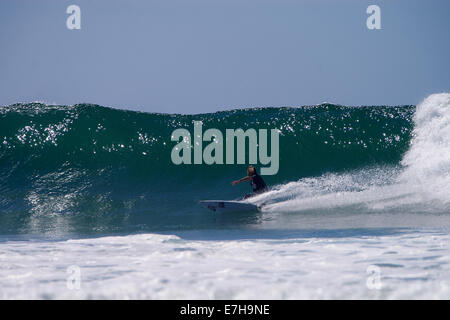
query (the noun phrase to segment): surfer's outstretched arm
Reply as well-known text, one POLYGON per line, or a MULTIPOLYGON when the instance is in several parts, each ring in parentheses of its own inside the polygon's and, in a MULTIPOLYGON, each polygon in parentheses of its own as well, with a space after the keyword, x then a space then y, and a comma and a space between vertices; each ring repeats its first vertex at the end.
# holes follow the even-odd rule
POLYGON ((242 182, 248 181, 252 179, 251 176, 247 176, 243 178, 232 182, 232 185, 235 185, 242 182))

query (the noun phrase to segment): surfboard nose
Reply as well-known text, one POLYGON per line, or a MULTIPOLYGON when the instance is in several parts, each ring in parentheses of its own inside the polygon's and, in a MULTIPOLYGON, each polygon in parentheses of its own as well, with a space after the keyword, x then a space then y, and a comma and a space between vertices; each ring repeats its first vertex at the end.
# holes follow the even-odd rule
POLYGON ((256 212, 260 211, 257 205, 245 202, 237 201, 210 200, 203 200, 199 202, 199 203, 209 210, 216 212, 222 212, 226 213, 237 212, 256 212))

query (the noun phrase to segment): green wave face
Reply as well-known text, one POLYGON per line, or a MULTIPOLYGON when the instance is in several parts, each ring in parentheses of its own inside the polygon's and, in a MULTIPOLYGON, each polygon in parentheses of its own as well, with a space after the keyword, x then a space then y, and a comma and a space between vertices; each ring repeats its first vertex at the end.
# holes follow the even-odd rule
MULTIPOLYGON (((216 128, 225 133, 225 129, 279 129, 279 154, 280 168, 276 175, 263 177, 268 185, 278 185, 303 178, 356 170, 368 167, 397 166, 409 147, 413 125, 414 106, 398 106, 350 107, 327 104, 309 107, 244 109, 197 115, 155 114, 113 109, 94 105, 54 106, 33 103, 11 105, 0 109, 0 234, 16 233, 119 232, 125 231, 206 228, 216 226, 215 218, 202 210, 196 203, 201 199, 233 199, 251 191, 248 184, 231 187, 231 182, 246 175, 246 165, 172 164, 171 151, 177 142, 171 141, 171 134, 177 128, 187 128, 192 134, 194 121, 203 121, 203 129, 216 128)), ((239 223, 232 219, 224 222, 222 226, 239 223)))

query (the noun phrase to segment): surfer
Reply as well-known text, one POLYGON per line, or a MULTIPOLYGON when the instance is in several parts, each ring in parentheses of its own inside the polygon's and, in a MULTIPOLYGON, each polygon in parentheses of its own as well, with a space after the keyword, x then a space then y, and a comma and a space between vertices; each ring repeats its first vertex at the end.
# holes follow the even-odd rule
POLYGON ((249 181, 251 182, 251 186, 253 190, 253 194, 248 194, 243 198, 246 199, 253 196, 267 191, 268 189, 264 181, 261 176, 257 174, 256 169, 251 165, 250 165, 247 170, 247 176, 239 180, 233 181, 232 184, 233 186, 237 184, 245 181, 249 181))

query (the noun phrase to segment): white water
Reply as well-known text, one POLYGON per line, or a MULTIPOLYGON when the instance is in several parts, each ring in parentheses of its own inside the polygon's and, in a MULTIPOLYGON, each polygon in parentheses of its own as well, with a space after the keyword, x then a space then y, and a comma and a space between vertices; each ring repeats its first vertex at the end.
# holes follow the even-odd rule
POLYGON ((410 148, 403 160, 402 163, 406 168, 399 177, 399 180, 415 187, 421 195, 420 200, 436 200, 448 204, 450 203, 450 94, 435 94, 430 96, 417 107, 414 118, 415 127, 413 133, 414 137, 410 148))
POLYGON ((331 237, 313 237, 273 239, 227 240, 184 240, 178 236, 149 234, 62 241, 11 241, 0 245, 0 299, 268 299, 448 299, 450 295, 450 237, 448 233, 432 232, 408 233, 331 237), (79 267, 79 291, 67 285, 71 275, 68 271, 71 266, 79 267))

